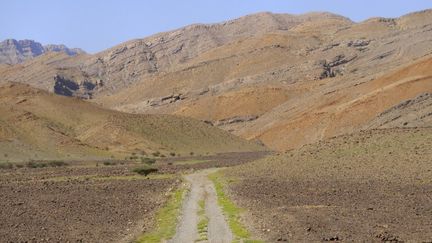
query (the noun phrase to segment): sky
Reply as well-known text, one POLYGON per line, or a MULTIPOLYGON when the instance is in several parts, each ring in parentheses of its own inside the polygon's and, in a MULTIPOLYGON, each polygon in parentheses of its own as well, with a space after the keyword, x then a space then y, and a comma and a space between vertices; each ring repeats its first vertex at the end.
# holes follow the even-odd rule
POLYGON ((98 52, 131 39, 142 38, 160 32, 174 29, 194 23, 214 23, 239 17, 248 14, 265 11, 281 13, 299 14, 314 11, 327 11, 345 16, 357 22, 373 17, 397 17, 415 11, 432 8, 432 0, 295 0, 171 0, 0 0, 0 5, 2 9, 0 16, 0 40, 9 39, 32 39, 45 44, 64 44, 70 47, 79 47, 90 53, 98 52))

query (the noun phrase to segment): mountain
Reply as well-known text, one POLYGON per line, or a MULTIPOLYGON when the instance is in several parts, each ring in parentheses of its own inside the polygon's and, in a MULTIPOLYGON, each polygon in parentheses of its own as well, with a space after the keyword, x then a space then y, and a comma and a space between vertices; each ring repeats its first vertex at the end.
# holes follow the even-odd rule
POLYGON ((311 13, 300 15, 259 13, 216 24, 197 24, 171 31, 157 34, 143 39, 132 40, 96 54, 71 56, 64 53, 48 53, 20 64, 11 66, 0 66, 0 82, 21 82, 62 95, 85 98, 106 108, 127 112, 153 114, 173 114, 202 120, 249 140, 259 140, 274 150, 287 150, 334 136, 366 129, 382 113, 400 103, 424 93, 432 92, 429 70, 432 55, 432 10, 426 10, 395 18, 375 18, 356 23, 344 17, 328 13, 311 13))
POLYGON ((88 102, 73 98, 56 95, 23 84, 9 83, 0 87, 0 155, 4 160, 15 161, 25 161, 31 159, 83 159, 106 158, 113 156, 121 159, 134 153, 138 154, 159 152, 166 155, 173 153, 186 155, 192 152, 198 154, 226 152, 264 150, 264 148, 256 143, 247 141, 232 135, 229 133, 194 119, 169 115, 135 115, 104 109, 88 102))
POLYGON ((46 45, 44 46, 40 43, 36 42, 32 40, 22 40, 8 39, 0 42, 0 63, 9 64, 17 64, 41 55, 47 52, 63 52, 70 56, 84 53, 84 51, 78 48, 74 48, 70 49, 64 45, 46 45))

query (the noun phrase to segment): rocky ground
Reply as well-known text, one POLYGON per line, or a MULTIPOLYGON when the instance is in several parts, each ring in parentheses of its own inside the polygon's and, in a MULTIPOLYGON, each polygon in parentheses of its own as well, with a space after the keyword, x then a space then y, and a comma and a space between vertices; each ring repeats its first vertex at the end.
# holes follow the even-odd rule
POLYGON ((1 222, 0 238, 5 242, 97 242, 120 241, 130 234, 134 234, 149 230, 153 223, 154 212, 165 202, 166 193, 178 184, 178 180, 174 177, 161 179, 129 178, 117 168, 106 168, 100 173, 95 169, 77 170, 62 168, 58 169, 39 169, 19 170, 10 172, 2 171, 0 205, 2 209, 0 214, 1 222), (62 175, 67 173, 72 171, 72 175, 62 175), (90 175, 88 178, 82 177, 86 174, 90 175), (98 175, 105 177, 97 179, 98 175))
POLYGON ((262 157, 265 153, 232 153, 208 156, 194 156, 179 158, 169 158, 158 160, 154 166, 160 169, 158 173, 145 177, 132 172, 134 168, 142 166, 142 162, 120 161, 107 163, 99 162, 69 162, 67 166, 58 167, 30 168, 26 165, 22 168, 4 168, 0 170, 0 235, 2 242, 128 242, 144 232, 152 228, 154 221, 154 215, 158 208, 164 204, 169 191, 173 190, 181 182, 179 174, 196 169, 235 165, 253 160, 262 157))
POLYGON ((432 129, 413 128, 409 129, 375 130, 339 137, 283 154, 225 170, 225 174, 234 181, 229 187, 231 195, 239 205, 248 210, 245 216, 253 229, 270 242, 283 241, 300 242, 333 241, 376 242, 382 241, 389 242, 407 241, 412 242, 432 242, 432 168, 431 163, 432 129))

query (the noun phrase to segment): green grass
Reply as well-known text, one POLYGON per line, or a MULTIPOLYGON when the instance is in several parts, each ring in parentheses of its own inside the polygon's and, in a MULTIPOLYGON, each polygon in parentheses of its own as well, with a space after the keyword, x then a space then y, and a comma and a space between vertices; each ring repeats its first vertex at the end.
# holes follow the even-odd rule
POLYGON ((136 242, 141 243, 159 243, 163 241, 171 238, 175 235, 177 222, 177 218, 180 212, 182 203, 186 190, 187 189, 181 188, 172 193, 165 206, 159 210, 156 216, 156 226, 152 232, 146 233, 138 238, 136 242))
POLYGON ((175 162, 175 164, 180 165, 189 165, 203 163, 211 161, 212 160, 205 160, 194 159, 190 160, 187 160, 175 162))
POLYGON ((199 239, 195 241, 204 241, 208 240, 207 231, 208 233, 208 225, 209 219, 206 217, 205 212, 205 200, 200 200, 198 203, 199 207, 198 216, 200 219, 197 226, 198 231, 199 235, 199 239))
POLYGON ((258 243, 263 241, 249 239, 251 235, 249 231, 244 227, 240 221, 240 215, 242 210, 233 203, 228 197, 225 193, 224 190, 226 182, 218 171, 217 172, 209 175, 210 180, 214 183, 216 191, 218 198, 218 203, 221 207, 224 213, 228 220, 229 225, 233 234, 235 238, 233 242, 239 242, 243 239, 243 242, 258 243))

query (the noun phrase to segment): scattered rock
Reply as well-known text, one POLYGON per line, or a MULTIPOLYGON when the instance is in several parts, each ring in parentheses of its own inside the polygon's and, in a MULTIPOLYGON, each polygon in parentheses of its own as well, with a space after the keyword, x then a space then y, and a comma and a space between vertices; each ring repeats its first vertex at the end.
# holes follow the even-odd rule
POLYGON ((349 41, 347 45, 349 47, 361 47, 368 46, 370 42, 370 40, 359 39, 357 40, 349 41))
POLYGON ((387 232, 383 232, 378 234, 377 233, 376 238, 378 238, 382 241, 387 242, 404 242, 397 236, 395 236, 387 232))
POLYGON ((151 106, 159 106, 173 103, 178 101, 183 100, 187 98, 185 95, 181 94, 172 94, 172 95, 151 99, 153 100, 148 100, 147 103, 151 106))
POLYGON ((338 237, 340 236, 331 236, 333 237, 329 237, 323 238, 323 241, 339 241, 342 239, 338 237))

